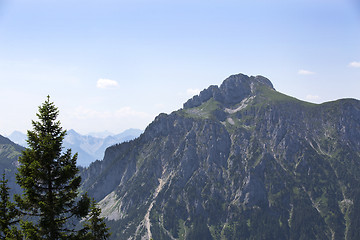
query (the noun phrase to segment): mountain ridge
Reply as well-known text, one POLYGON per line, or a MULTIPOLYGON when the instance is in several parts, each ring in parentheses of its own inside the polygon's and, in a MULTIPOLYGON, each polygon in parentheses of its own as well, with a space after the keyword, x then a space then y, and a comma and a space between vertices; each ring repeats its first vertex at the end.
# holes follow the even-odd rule
POLYGON ((21 192, 20 188, 16 183, 15 173, 17 172, 17 161, 22 152, 25 148, 11 141, 10 139, 0 135, 0 174, 5 173, 6 178, 8 181, 8 187, 10 187, 11 194, 15 193, 19 193, 21 192))
POLYGON ((112 229, 114 239, 305 239, 357 239, 359 232, 356 217, 359 213, 360 196, 360 101, 352 99, 345 99, 319 104, 305 102, 276 91, 270 81, 264 77, 250 77, 240 74, 229 77, 219 87, 211 86, 185 103, 183 108, 168 114, 159 114, 139 138, 124 144, 114 145, 106 150, 104 160, 93 163, 83 174, 83 189, 100 202, 103 213, 112 229))
MULTIPOLYGON (((102 160, 97 160, 80 172, 83 180, 81 191, 87 192, 98 201, 108 225, 113 233, 111 239, 280 239, 359 239, 360 189, 360 101, 355 99, 341 99, 320 104, 309 103, 278 92, 267 78, 259 76, 253 77, 240 74, 228 78, 219 86, 211 86, 184 103, 184 107, 169 114, 159 114, 138 138, 108 147, 102 160)), ((1 154, 11 147, 11 156, 16 157, 15 145, 0 136, 0 163, 4 162, 1 154)), ((10 166, 15 166, 12 159, 10 166)))

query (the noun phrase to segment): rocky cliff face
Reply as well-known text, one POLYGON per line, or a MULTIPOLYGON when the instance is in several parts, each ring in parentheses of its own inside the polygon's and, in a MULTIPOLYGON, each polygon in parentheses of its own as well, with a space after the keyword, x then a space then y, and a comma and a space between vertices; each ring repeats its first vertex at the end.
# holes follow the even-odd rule
POLYGON ((108 148, 103 161, 94 162, 83 174, 83 189, 100 201, 101 208, 113 233, 112 239, 327 239, 359 239, 360 187, 360 102, 353 99, 345 99, 318 105, 300 101, 275 91, 270 81, 262 76, 250 77, 240 74, 227 78, 220 87, 211 86, 184 104, 184 108, 167 115, 162 113, 150 124, 142 135, 133 141, 108 148))

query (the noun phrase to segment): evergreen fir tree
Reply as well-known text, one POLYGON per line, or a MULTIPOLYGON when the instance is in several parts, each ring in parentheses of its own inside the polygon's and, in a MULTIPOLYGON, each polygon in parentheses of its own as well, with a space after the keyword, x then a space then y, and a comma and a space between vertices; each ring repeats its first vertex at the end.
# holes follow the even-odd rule
POLYGON ((25 237, 32 239, 49 239, 53 240, 62 239, 69 239, 76 236, 76 232, 73 228, 70 223, 75 217, 80 218, 84 217, 88 214, 90 205, 90 199, 85 195, 79 199, 79 192, 78 191, 81 181, 76 164, 77 154, 72 156, 71 150, 62 151, 62 145, 66 132, 62 128, 59 121, 57 119, 59 112, 57 108, 48 96, 46 101, 40 106, 37 115, 40 121, 32 121, 33 130, 28 132, 28 147, 23 153, 19 160, 20 165, 18 169, 17 181, 24 191, 22 196, 16 195, 15 199, 21 210, 29 216, 33 221, 26 221, 21 224, 25 237))
POLYGON ((12 237, 17 232, 15 226, 14 228, 14 224, 18 223, 19 221, 20 212, 16 209, 15 203, 11 202, 9 194, 9 189, 10 189, 7 185, 8 180, 6 179, 5 174, 4 172, 0 181, 0 239, 9 239, 11 235, 12 237))
POLYGON ((106 227, 106 225, 104 221, 104 218, 100 217, 101 211, 101 209, 97 207, 97 205, 94 199, 93 199, 91 203, 91 207, 90 208, 91 210, 87 219, 87 221, 85 224, 85 231, 87 232, 84 238, 84 239, 89 240, 105 240, 109 239, 110 235, 109 231, 110 229, 106 227))

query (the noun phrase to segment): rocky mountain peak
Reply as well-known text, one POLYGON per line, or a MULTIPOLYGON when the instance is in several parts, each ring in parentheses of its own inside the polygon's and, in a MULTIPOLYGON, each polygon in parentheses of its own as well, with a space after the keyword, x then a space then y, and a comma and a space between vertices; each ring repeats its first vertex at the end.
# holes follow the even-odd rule
POLYGON ((180 240, 205 239, 209 240, 222 239, 360 239, 359 229, 360 201, 360 100, 345 99, 321 104, 313 104, 301 101, 276 91, 266 77, 239 74, 228 77, 220 86, 211 86, 184 104, 184 109, 167 114, 161 114, 148 126, 143 134, 135 140, 108 148, 103 161, 96 161, 81 174, 84 180, 83 189, 96 199, 113 232, 112 239, 148 239, 180 240))
POLYGON ((206 89, 200 92, 200 94, 195 96, 184 103, 183 108, 186 109, 196 107, 207 101, 212 98, 226 106, 232 105, 240 102, 246 98, 256 94, 256 90, 257 86, 265 86, 269 88, 274 89, 272 84, 270 80, 262 76, 249 76, 242 74, 231 75, 231 76, 224 80, 220 87, 213 85, 206 89))

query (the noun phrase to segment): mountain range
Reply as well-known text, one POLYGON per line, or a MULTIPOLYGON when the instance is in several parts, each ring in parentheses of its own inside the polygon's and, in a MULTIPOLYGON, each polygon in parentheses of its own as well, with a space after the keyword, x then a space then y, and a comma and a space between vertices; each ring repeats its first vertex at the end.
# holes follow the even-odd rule
POLYGON ((219 86, 211 86, 183 104, 183 108, 168 114, 159 114, 138 139, 106 148, 104 160, 92 163, 82 174, 83 182, 82 189, 99 201, 104 216, 113 233, 112 239, 254 239, 360 239, 360 101, 353 99, 345 99, 319 104, 304 102, 276 91, 269 79, 262 76, 249 76, 238 74, 229 77, 219 86))
MULTIPOLYGON (((355 99, 344 99, 318 104, 304 102, 276 91, 270 80, 262 76, 250 76, 239 74, 226 78, 220 86, 210 86, 186 102, 182 108, 171 113, 158 115, 138 138, 108 147, 102 160, 97 160, 81 170, 82 182, 81 191, 85 191, 99 202, 103 216, 112 233, 111 239, 153 239, 160 240, 186 239, 190 240, 233 239, 360 239, 360 101, 355 99)), ((0 169, 13 169, 23 148, 0 136, 0 169)))
MULTIPOLYGON (((63 143, 63 147, 66 149, 72 149, 72 153, 78 153, 78 165, 85 167, 89 166, 90 163, 94 161, 103 159, 105 150, 108 147, 115 144, 131 140, 139 136, 143 131, 139 129, 128 129, 123 132, 119 134, 114 135, 109 132, 99 133, 92 133, 88 135, 82 135, 78 133, 75 130, 71 129, 68 130, 63 143)), ((18 131, 14 131, 13 133, 8 136, 9 139, 18 144, 25 147, 27 146, 26 140, 27 138, 26 134, 22 133, 18 131)))

